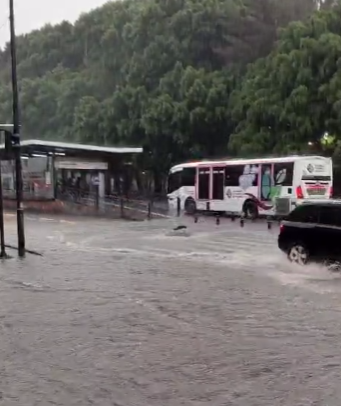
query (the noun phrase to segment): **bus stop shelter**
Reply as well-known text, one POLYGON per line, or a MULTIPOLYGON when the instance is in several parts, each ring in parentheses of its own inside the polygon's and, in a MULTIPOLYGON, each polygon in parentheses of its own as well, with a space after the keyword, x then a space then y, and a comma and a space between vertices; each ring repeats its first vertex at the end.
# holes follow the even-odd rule
MULTIPOLYGON (((56 199, 62 191, 72 187, 76 188, 81 186, 90 191, 95 187, 101 197, 112 193, 118 182, 124 182, 125 175, 134 162, 134 157, 144 151, 142 147, 121 147, 101 146, 62 142, 38 140, 23 140, 21 144, 21 154, 23 165, 24 199, 56 199)), ((0 148, 1 169, 5 197, 15 197, 15 173, 14 162, 7 156, 4 143, 0 148)))

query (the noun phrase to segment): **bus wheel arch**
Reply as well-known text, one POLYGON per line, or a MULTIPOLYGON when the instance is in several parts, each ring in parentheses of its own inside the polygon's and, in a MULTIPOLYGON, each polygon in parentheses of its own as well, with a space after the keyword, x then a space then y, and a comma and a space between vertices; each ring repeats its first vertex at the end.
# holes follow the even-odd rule
POLYGON ((197 209, 195 200, 191 197, 189 197, 185 200, 184 207, 185 213, 187 214, 194 215, 197 209))
POLYGON ((242 212, 245 217, 250 219, 254 219, 258 218, 259 214, 258 206, 257 205, 255 201, 251 199, 248 199, 244 202, 242 212))

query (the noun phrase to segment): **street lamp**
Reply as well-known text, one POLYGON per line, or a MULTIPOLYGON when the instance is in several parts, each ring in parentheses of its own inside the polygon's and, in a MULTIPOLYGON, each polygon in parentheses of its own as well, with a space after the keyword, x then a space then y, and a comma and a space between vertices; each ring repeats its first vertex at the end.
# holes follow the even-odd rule
POLYGON ((19 257, 25 257, 25 244, 24 221, 23 198, 23 189, 22 166, 21 158, 20 135, 20 124, 19 103, 19 99, 17 75, 16 46, 15 26, 14 17, 14 4, 13 0, 9 0, 10 38, 11 62, 12 62, 11 67, 13 102, 13 131, 12 136, 15 141, 13 147, 15 160, 16 178, 16 192, 17 214, 17 224, 18 246, 18 251, 19 257))

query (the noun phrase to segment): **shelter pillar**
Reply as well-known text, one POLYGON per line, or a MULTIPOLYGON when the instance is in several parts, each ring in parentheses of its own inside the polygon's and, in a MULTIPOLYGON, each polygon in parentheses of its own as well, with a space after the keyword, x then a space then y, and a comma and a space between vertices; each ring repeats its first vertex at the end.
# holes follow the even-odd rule
POLYGON ((104 172, 99 172, 98 175, 99 183, 98 188, 99 186, 99 196, 100 198, 104 198, 105 196, 105 176, 104 172))

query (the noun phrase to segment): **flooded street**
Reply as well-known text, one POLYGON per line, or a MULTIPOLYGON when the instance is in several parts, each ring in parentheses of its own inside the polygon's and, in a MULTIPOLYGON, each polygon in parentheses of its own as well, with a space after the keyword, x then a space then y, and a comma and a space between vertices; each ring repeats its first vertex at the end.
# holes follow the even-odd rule
MULTIPOLYGON (((28 215, 26 222, 27 248, 43 252, 44 258, 28 255, 25 260, 11 259, 1 264, 0 279, 1 298, 0 317, 0 404, 8 406, 75 406, 201 406, 205 405, 220 406, 339 406, 341 397, 341 276, 317 267, 302 269, 290 265, 276 247, 277 227, 268 232, 265 224, 246 224, 244 228, 226 219, 217 227, 212 219, 200 219, 198 225, 187 219, 188 233, 174 235, 171 230, 177 224, 175 220, 154 220, 150 222, 133 222, 81 219, 42 218, 28 215)), ((6 216, 7 243, 16 244, 16 218, 6 216)))

